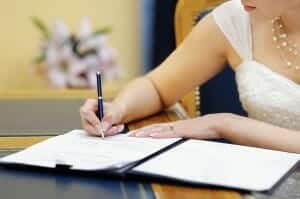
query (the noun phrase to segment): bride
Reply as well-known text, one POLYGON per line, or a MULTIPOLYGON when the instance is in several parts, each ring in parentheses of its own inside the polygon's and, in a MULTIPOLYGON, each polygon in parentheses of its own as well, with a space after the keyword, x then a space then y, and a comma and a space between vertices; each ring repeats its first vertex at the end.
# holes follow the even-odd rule
POLYGON ((131 132, 131 136, 160 138, 183 137, 198 139, 207 139, 224 138, 234 143, 291 152, 300 153, 300 14, 300 0, 231 0, 219 6, 210 14, 198 23, 182 44, 157 68, 149 73, 130 82, 124 90, 115 98, 113 102, 105 105, 106 112, 103 121, 99 121, 95 113, 97 109, 97 101, 92 99, 87 100, 80 110, 82 124, 86 131, 93 135, 99 135, 103 132, 108 136, 120 132, 124 127, 123 123, 142 118, 158 112, 170 106, 195 87, 204 83, 222 70, 227 61, 235 71, 240 99, 244 109, 248 112, 249 118, 229 113, 212 114, 191 119, 167 123, 156 124, 144 127, 131 132))

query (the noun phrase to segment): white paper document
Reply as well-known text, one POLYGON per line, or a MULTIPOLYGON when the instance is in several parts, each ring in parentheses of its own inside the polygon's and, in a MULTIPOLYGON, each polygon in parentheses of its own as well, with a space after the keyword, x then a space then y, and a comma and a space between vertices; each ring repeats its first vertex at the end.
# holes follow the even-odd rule
MULTIPOLYGON (((131 169, 127 174, 137 174, 141 176, 149 175, 155 178, 167 178, 199 185, 210 185, 256 191, 264 191, 269 190, 283 178, 292 168, 296 166, 300 159, 300 154, 295 154, 244 146, 197 140, 187 140, 164 152, 160 153, 131 169)), ((0 163, 17 164, 38 166, 51 168, 55 168, 57 164, 70 165, 70 169, 75 170, 96 171, 115 168, 119 168, 130 163, 141 160, 146 157, 180 140, 181 139, 163 139, 141 138, 131 137, 127 134, 122 134, 110 137, 102 138, 89 136, 84 130, 75 130, 66 134, 52 138, 28 148, 24 150, 0 159, 0 163)))
POLYGON ((103 138, 89 136, 84 130, 74 130, 64 135, 54 137, 19 152, 0 159, 0 162, 16 163, 21 164, 54 168, 58 164, 71 165, 71 169, 78 170, 98 170, 113 167, 121 166, 128 163, 140 160, 145 157, 175 142, 180 139, 163 139, 141 138, 129 137, 128 134, 122 134, 110 137, 103 138))
POLYGON ((154 158, 134 168, 133 170, 145 174, 162 176, 193 183, 212 185, 241 189, 257 191, 263 191, 271 189, 300 159, 300 155, 256 148, 227 144, 206 141, 194 140, 189 140, 154 158))

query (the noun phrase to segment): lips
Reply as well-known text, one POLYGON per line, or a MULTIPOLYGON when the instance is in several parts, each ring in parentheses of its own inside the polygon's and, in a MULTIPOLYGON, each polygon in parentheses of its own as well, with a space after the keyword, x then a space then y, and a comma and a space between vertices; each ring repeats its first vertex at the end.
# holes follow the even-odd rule
POLYGON ((256 7, 245 5, 244 4, 244 9, 248 12, 250 12, 256 9, 256 7))

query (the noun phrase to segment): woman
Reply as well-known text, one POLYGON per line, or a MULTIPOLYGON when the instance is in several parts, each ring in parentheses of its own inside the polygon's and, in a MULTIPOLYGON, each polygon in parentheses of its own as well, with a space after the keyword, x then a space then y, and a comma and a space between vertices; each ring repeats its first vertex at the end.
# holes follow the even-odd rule
POLYGON ((131 82, 116 98, 112 103, 105 105, 106 113, 102 123, 96 118, 97 101, 90 99, 81 107, 81 115, 83 127, 92 135, 99 135, 102 130, 108 135, 112 135, 121 131, 124 123, 153 114, 173 104, 197 85, 202 84, 211 78, 223 69, 225 62, 228 62, 236 73, 236 78, 241 102, 248 113, 249 118, 227 113, 212 114, 192 119, 168 123, 151 125, 131 132, 131 136, 160 138, 183 137, 198 139, 224 138, 234 143, 291 152, 300 153, 300 14, 300 0, 231 0, 218 7, 197 25, 181 45, 158 67, 150 73, 131 82))

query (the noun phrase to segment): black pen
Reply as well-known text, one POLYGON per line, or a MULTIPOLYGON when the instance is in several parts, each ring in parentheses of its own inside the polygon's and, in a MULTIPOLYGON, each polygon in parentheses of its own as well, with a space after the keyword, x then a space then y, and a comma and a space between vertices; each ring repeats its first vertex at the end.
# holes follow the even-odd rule
MULTIPOLYGON (((103 101, 102 92, 102 88, 101 73, 99 72, 96 73, 97 83, 97 87, 98 103, 98 117, 101 122, 104 116, 103 101)), ((102 138, 104 138, 104 134, 103 130, 101 130, 101 134, 102 138)))

